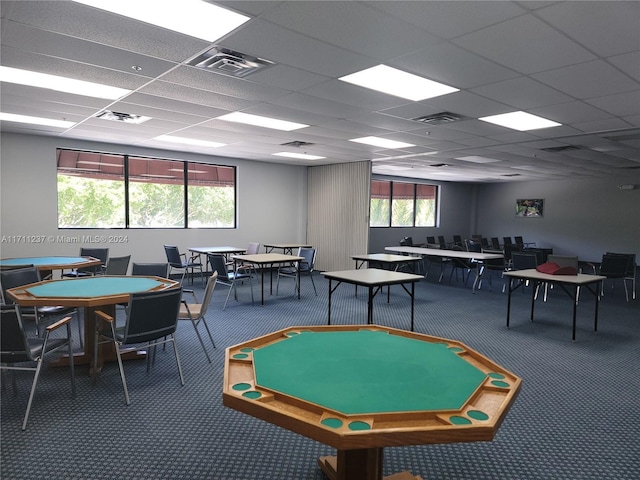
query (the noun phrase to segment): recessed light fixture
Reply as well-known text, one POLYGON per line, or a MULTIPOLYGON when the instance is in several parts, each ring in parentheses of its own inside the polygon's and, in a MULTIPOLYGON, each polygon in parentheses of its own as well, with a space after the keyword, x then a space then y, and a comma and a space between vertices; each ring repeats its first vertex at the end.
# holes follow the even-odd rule
POLYGON ((508 113, 478 118, 480 120, 520 131, 524 131, 561 126, 561 124, 523 111, 517 111, 508 113))
POLYGON ((19 123, 23 123, 39 125, 56 127, 63 128, 69 128, 75 124, 75 122, 52 119, 47 118, 22 115, 0 112, 0 121, 5 121, 19 123))
POLYGON ((79 80, 53 75, 8 67, 0 66, 0 81, 47 89, 80 95, 115 100, 129 93, 129 90, 96 83, 79 80))
POLYGON ((256 115, 239 112, 233 112, 216 118, 218 119, 226 121, 246 124, 285 131, 291 131, 307 127, 308 125, 256 115))
POLYGON ((454 158, 457 160, 461 160, 469 162, 478 163, 488 163, 499 162, 500 160, 495 159, 487 157, 477 156, 466 156, 464 157, 458 157, 454 158))
POLYGON ((80 3, 161 27, 211 42, 215 41, 238 27, 250 19, 246 16, 200 0, 181 0, 178 4, 173 0, 142 0, 124 1, 102 0, 73 0, 80 3))
POLYGON ((365 137, 351 139, 348 141, 376 146, 384 148, 395 149, 401 148, 414 147, 415 145, 403 142, 396 141, 384 138, 378 137, 371 136, 365 137))
POLYGON ((157 140, 168 142, 182 144, 215 148, 221 147, 227 144, 216 142, 203 140, 199 140, 183 137, 174 136, 168 135, 162 135, 154 138, 157 140))
POLYGON ((458 91, 459 89, 436 82, 384 65, 379 65, 346 76, 340 77, 340 80, 374 90, 410 100, 417 101, 435 97, 458 91))
POLYGON ((317 160, 326 158, 326 157, 314 155, 300 153, 286 152, 280 152, 276 153, 273 153, 272 155, 285 157, 292 158, 307 160, 317 160))

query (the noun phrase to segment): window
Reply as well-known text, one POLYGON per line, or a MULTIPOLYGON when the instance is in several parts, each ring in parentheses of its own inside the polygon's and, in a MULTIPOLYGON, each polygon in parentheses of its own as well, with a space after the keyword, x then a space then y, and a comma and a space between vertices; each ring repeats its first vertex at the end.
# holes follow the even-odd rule
POLYGON ((438 187, 434 185, 397 182, 382 180, 371 180, 370 227, 436 227, 438 187))
POLYGON ((182 161, 58 149, 57 154, 58 176, 58 228, 235 228, 235 167, 221 166, 182 161))

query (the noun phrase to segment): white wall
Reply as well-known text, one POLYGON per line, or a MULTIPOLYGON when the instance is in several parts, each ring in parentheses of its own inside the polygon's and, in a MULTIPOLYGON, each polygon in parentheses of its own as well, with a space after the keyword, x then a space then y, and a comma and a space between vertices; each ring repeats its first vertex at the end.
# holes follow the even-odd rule
POLYGON ((92 246, 109 247, 111 256, 132 254, 132 261, 141 262, 166 261, 163 248, 164 243, 177 244, 183 252, 194 246, 229 245, 243 247, 254 241, 264 244, 278 242, 306 242, 307 190, 307 167, 289 166, 125 146, 39 136, 8 134, 1 135, 0 180, 0 234, 3 240, 0 246, 1 258, 44 255, 76 255, 83 244, 60 241, 59 236, 78 237, 85 235, 125 236, 128 240, 124 243, 104 242, 92 246), (133 154, 237 166, 237 190, 238 228, 225 230, 208 229, 98 230, 57 230, 56 152, 57 147, 133 154), (43 243, 27 243, 22 236, 44 237, 43 243))

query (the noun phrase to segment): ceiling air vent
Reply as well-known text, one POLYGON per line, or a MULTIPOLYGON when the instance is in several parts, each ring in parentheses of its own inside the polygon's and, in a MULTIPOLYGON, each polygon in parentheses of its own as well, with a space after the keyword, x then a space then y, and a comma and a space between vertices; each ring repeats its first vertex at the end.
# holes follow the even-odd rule
POLYGON ((440 168, 449 166, 449 164, 443 163, 440 163, 436 164, 432 164, 428 166, 431 167, 440 168))
POLYGON ((314 145, 313 143, 301 141, 291 141, 293 142, 288 142, 280 145, 285 146, 289 146, 298 148, 303 147, 314 145))
POLYGON ((567 146, 549 147, 540 149, 547 152, 552 152, 554 153, 570 151, 581 150, 583 147, 576 145, 565 145, 567 146))
POLYGON ((469 118, 462 115, 450 112, 441 112, 435 114, 419 117, 414 118, 411 120, 430 125, 437 125, 455 122, 469 118))
POLYGON ((120 122, 134 124, 140 124, 147 121, 152 117, 148 117, 137 115, 106 110, 96 115, 96 118, 100 118, 100 119, 120 122))
POLYGON ((198 56, 187 64, 199 68, 236 77, 244 77, 256 71, 273 65, 274 63, 270 61, 231 50, 220 46, 215 46, 206 52, 198 56))
POLYGON ((514 173, 510 174, 504 174, 500 176, 507 177, 512 177, 521 176, 521 174, 517 173, 514 173))

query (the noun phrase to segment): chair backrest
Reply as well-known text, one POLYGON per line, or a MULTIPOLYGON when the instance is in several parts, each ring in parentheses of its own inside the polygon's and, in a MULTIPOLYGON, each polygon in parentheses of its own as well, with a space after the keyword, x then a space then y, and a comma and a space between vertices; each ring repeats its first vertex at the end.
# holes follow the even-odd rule
POLYGON ((218 276, 218 272, 214 271, 212 275, 208 278, 204 293, 204 294, 200 310, 200 316, 203 317, 205 316, 209 305, 210 304, 217 280, 218 276))
POLYGON ((135 261, 132 265, 132 270, 131 274, 134 276, 155 276, 164 278, 168 277, 169 263, 135 263, 135 261))
POLYGON ((454 245, 463 246, 463 242, 462 237, 461 235, 453 235, 453 241, 454 245))
POLYGON ((491 248, 497 250, 501 249, 500 243, 498 237, 491 237, 491 248))
POLYGON ((105 275, 126 275, 127 273, 131 255, 126 256, 116 257, 111 257, 108 259, 105 271, 105 275))
POLYGON ((514 241, 516 245, 518 245, 522 247, 524 247, 524 243, 523 238, 522 236, 514 236, 514 241))
POLYGON ((513 244, 512 240, 510 236, 504 236, 503 239, 503 244, 506 245, 511 245, 513 244))
POLYGON ((210 265, 213 272, 217 272, 217 277, 219 281, 227 282, 231 281, 228 271, 226 263, 225 258, 222 254, 210 254, 207 256, 210 265))
POLYGON ((558 255, 551 254, 547 256, 547 262, 555 263, 561 267, 572 267, 576 269, 576 272, 579 268, 579 260, 578 256, 574 256, 558 255))
POLYGON ((442 245, 442 244, 446 244, 446 241, 444 236, 443 235, 439 235, 441 236, 438 236, 438 243, 442 245))
POLYGON ((95 273, 101 270, 102 266, 106 265, 109 255, 109 248, 103 248, 81 247, 80 250, 80 256, 88 256, 96 258, 101 261, 101 265, 86 267, 78 268, 78 272, 84 272, 95 273))
POLYGON ((602 257, 599 273, 602 275, 612 277, 622 277, 626 276, 629 259, 630 258, 626 255, 606 253, 602 257))
POLYGON ((436 244, 435 236, 427 236, 426 238, 427 244, 436 244))
POLYGON ((0 282, 2 294, 2 303, 6 305, 11 305, 14 303, 5 292, 9 289, 41 281, 39 271, 35 266, 31 265, 31 266, 10 270, 5 270, 0 272, 0 282))
POLYGON ((123 340, 124 344, 142 343, 160 338, 175 332, 182 298, 182 288, 178 287, 171 290, 132 293, 129 300, 123 340))
POLYGON ((470 252, 481 252, 482 248, 481 244, 475 241, 476 240, 471 240, 467 239, 465 243, 466 243, 466 250, 470 252))
POLYGON ((627 264, 626 277, 635 277, 636 269, 637 268, 636 263, 636 254, 621 253, 611 252, 606 252, 607 255, 614 255, 626 257, 628 262, 627 264))
POLYGON ((412 237, 408 236, 400 240, 400 246, 413 246, 413 242, 412 237))
POLYGON ((538 256, 534 253, 512 252, 511 258, 512 262, 512 269, 516 270, 535 269, 538 265, 538 256))
POLYGON ((298 256, 304 258, 304 261, 300 262, 299 270, 303 272, 313 272, 316 258, 316 249, 314 248, 301 247, 298 251, 298 256))
POLYGON ((34 361, 24 329, 19 308, 16 306, 2 305, 0 312, 0 362, 5 363, 16 363, 30 361, 34 361))
POLYGON ((259 253, 260 245, 260 243, 252 242, 248 245, 246 252, 246 254, 250 255, 257 254, 259 253))
POLYGON ((181 268, 183 265, 183 260, 180 254, 178 247, 173 245, 164 245, 164 248, 167 260, 170 265, 174 267, 181 268))

